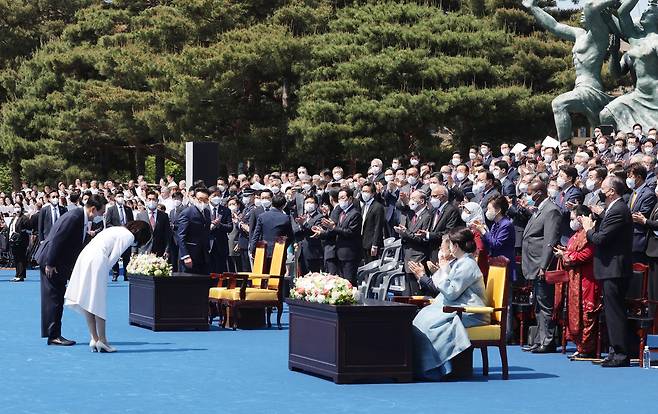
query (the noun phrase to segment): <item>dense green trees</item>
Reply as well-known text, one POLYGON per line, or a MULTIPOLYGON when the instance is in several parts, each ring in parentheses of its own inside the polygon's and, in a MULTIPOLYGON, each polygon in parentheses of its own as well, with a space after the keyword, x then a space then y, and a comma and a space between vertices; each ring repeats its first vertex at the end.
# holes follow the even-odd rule
POLYGON ((219 141, 230 170, 247 160, 256 168, 291 166, 303 162, 312 166, 366 161, 373 156, 389 157, 416 149, 436 156, 446 145, 461 148, 482 140, 527 139, 543 136, 551 130, 550 99, 571 86, 570 46, 536 30, 532 18, 510 0, 375 1, 303 0, 170 0, 56 1, 0 0, 0 35, 4 41, 0 54, 1 81, 0 144, 15 176, 40 181, 81 176, 109 176, 120 178, 144 172, 146 156, 156 156, 155 176, 163 174, 165 161, 183 162, 183 142, 191 140, 219 141), (436 133, 451 132, 452 140, 443 142, 436 133))

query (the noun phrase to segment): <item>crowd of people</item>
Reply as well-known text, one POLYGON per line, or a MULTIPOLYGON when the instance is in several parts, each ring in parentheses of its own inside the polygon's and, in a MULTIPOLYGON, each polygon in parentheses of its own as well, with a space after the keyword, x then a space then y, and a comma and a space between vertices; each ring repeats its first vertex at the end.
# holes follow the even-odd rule
MULTIPOLYGON (((315 172, 302 165, 294 171, 229 175, 211 183, 187 183, 168 176, 152 186, 142 178, 124 183, 79 180, 41 189, 24 183, 22 190, 0 194, 2 212, 16 219, 5 221, 16 271, 15 282, 24 281, 31 256, 61 217, 81 207, 95 206, 86 223, 85 244, 107 229, 137 221, 148 223, 153 237, 139 249, 167 258, 176 271, 205 274, 250 270, 256 243, 268 241, 267 258, 271 260, 273 240, 285 235, 291 250, 295 249, 300 274, 322 270, 360 284, 357 267, 380 258, 386 238, 400 239, 411 293, 443 297, 451 304, 459 304, 463 295, 469 296, 463 304, 485 304, 484 288, 490 256, 508 257, 510 280, 532 283, 537 324, 537 337, 525 350, 535 353, 556 352, 556 309, 562 305, 561 289, 568 289, 569 314, 567 336, 578 345, 574 358, 594 356, 600 312, 604 312, 610 351, 601 365, 608 367, 629 365, 630 348, 624 301, 633 262, 649 264, 651 273, 650 294, 655 298, 658 263, 658 216, 656 184, 656 130, 636 125, 632 132, 606 136, 597 127, 592 138, 579 145, 551 140, 538 141, 531 145, 503 143, 495 149, 487 141, 470 148, 466 155, 455 151, 447 164, 438 165, 415 153, 385 162, 373 158, 366 173, 348 173, 340 166, 315 172), (545 274, 559 265, 569 270, 571 284, 563 286, 546 283, 545 274), (521 257, 521 273, 514 264, 521 257)), ((418 330, 440 341, 436 328, 419 321, 418 330)), ((134 248, 127 248, 120 262, 126 267, 134 248)), ((429 367, 442 375, 449 371, 444 359, 439 368, 429 367)), ((114 281, 120 276, 119 264, 112 269, 114 281)), ((45 330, 44 336, 62 336, 45 330)), ((473 318, 474 323, 486 323, 482 318, 473 318)), ((450 322, 445 329, 457 329, 450 322)))

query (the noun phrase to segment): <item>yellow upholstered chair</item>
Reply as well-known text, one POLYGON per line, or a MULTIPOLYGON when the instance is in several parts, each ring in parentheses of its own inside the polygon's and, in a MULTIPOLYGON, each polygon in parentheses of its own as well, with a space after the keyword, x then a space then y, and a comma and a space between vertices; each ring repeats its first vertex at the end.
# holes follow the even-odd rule
POLYGON ((277 326, 281 330, 281 320, 283 309, 283 283, 281 283, 286 255, 286 237, 280 237, 275 241, 271 263, 268 273, 252 273, 248 275, 240 274, 227 274, 223 275, 230 280, 227 289, 217 291, 217 298, 220 302, 222 307, 231 315, 231 325, 234 331, 237 327, 237 315, 241 308, 262 308, 267 311, 267 325, 271 327, 270 319, 272 308, 277 307, 277 326), (240 288, 236 285, 240 280, 240 288), (251 287, 248 286, 251 281, 251 287))
POLYGON ((509 260, 501 255, 488 260, 490 265, 486 287, 486 296, 489 307, 458 307, 444 306, 444 312, 457 312, 460 317, 462 313, 491 314, 491 321, 489 325, 467 328, 467 333, 473 347, 481 349, 483 365, 483 375, 488 376, 488 358, 487 347, 494 346, 499 348, 502 367, 502 377, 506 380, 509 376, 509 372, 506 348, 506 327, 508 300, 508 290, 507 273, 509 260))
MULTIPOLYGON (((222 310, 220 304, 220 292, 228 289, 229 288, 236 288, 234 279, 231 287, 231 280, 228 274, 221 274, 211 273, 211 279, 216 280, 216 286, 209 289, 209 318, 211 323, 215 316, 220 316, 220 325, 227 323, 226 316, 222 310), (228 280, 227 286, 223 286, 225 280, 228 280)), ((265 258, 267 244, 265 241, 261 241, 256 244, 256 248, 254 256, 253 268, 253 272, 241 272, 235 274, 249 277, 252 275, 260 275, 264 274, 265 258)))

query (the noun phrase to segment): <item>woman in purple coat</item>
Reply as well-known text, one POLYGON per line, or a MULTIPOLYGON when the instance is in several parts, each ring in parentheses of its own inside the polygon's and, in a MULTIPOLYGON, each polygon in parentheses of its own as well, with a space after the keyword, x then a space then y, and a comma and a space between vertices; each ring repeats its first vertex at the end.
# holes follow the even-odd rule
POLYGON ((516 280, 515 269, 515 264, 516 260, 515 253, 515 229, 513 223, 506 215, 509 205, 507 200, 503 195, 498 195, 489 200, 485 214, 487 220, 493 221, 493 225, 487 230, 483 223, 479 223, 475 224, 476 229, 482 234, 482 239, 489 252, 489 257, 503 256, 509 259, 508 272, 511 281, 516 280))

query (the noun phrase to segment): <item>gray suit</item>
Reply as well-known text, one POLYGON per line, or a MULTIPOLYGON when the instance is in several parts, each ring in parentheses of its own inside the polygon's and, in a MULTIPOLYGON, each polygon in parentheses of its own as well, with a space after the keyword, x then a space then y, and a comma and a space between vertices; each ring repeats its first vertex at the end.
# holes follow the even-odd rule
POLYGON ((548 269, 554 258, 553 247, 559 244, 561 214, 559 208, 548 198, 541 204, 539 208, 530 218, 523 233, 522 252, 522 268, 525 278, 534 281, 533 287, 536 300, 536 305, 535 309, 538 326, 536 344, 547 346, 554 346, 555 323, 552 319, 554 296, 554 286, 546 284, 543 278, 538 277, 539 273, 548 269))

